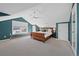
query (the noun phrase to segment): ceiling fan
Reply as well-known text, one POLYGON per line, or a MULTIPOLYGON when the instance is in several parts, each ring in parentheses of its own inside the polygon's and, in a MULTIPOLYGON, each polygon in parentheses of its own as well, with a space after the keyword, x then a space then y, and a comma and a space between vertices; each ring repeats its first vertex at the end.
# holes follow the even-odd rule
POLYGON ((39 17, 40 11, 38 9, 34 9, 32 16, 33 19, 37 19, 41 17, 39 17))

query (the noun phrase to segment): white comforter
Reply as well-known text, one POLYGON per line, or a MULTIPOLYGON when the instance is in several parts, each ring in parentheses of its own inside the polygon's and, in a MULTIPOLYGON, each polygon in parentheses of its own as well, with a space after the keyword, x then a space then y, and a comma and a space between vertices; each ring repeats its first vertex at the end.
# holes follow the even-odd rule
POLYGON ((22 37, 10 40, 9 40, 5 42, 0 44, 0 55, 2 55, 9 56, 7 55, 12 56, 64 56, 62 55, 66 56, 65 55, 69 56, 74 55, 72 49, 70 48, 70 44, 68 42, 64 41, 60 40, 62 41, 58 40, 57 40, 53 38, 52 38, 48 40, 44 43, 40 42, 41 41, 33 40, 32 38, 25 36, 27 37, 22 37))
POLYGON ((38 33, 44 33, 44 36, 45 38, 51 35, 53 33, 51 32, 43 32, 39 31, 38 33))

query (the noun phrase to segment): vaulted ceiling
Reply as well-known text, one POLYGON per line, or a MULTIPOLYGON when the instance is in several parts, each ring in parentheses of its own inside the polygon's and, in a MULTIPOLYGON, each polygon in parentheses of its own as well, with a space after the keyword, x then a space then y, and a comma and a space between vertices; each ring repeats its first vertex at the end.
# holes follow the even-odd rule
POLYGON ((27 19, 29 19, 28 22, 30 20, 31 23, 38 24, 40 26, 41 26, 45 27, 43 26, 47 27, 45 26, 49 27, 53 27, 54 26, 55 28, 56 24, 56 23, 61 22, 68 22, 70 17, 71 10, 72 6, 72 3, 47 3, 45 4, 41 4, 37 6, 34 8, 32 8, 32 10, 29 12, 31 13, 33 9, 37 9, 39 10, 38 17, 37 19, 34 19, 30 17, 27 19), (31 22, 31 20, 32 20, 32 21, 31 22))
POLYGON ((0 12, 2 12, 12 15, 10 14, 14 14, 20 12, 24 10, 26 10, 35 6, 39 4, 35 3, 37 4, 31 3, 0 3, 0 12))
MULTIPOLYGON (((57 22, 64 22, 69 21, 71 9, 72 7, 72 3, 40 3, 42 4, 36 3, 19 3, 21 4, 15 3, 16 4, 12 3, 10 4, 0 4, 0 12, 2 12, 6 13, 11 14, 11 15, 16 14, 14 17, 19 16, 17 17, 22 16, 23 16, 23 18, 33 24, 37 24, 38 26, 43 27, 45 26, 46 28, 46 26, 49 27, 55 26, 57 22), (30 16, 33 14, 34 9, 38 9, 39 10, 38 17, 37 19, 32 19, 34 18, 30 16)), ((1 20, 4 19, 3 17, 1 20)), ((5 18, 8 19, 8 18, 9 17, 5 18)), ((10 16, 12 17, 14 16, 10 16)))

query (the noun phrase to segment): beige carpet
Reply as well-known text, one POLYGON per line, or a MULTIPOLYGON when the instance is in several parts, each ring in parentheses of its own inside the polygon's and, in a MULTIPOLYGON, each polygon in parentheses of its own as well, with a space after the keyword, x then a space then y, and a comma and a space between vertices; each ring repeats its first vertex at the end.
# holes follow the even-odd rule
POLYGON ((74 55, 74 54, 71 48, 69 43, 65 41, 54 39, 56 38, 51 38, 44 43, 43 43, 39 41, 34 40, 29 36, 27 37, 23 37, 17 38, 10 40, 0 43, 0 56, 70 56, 74 55))

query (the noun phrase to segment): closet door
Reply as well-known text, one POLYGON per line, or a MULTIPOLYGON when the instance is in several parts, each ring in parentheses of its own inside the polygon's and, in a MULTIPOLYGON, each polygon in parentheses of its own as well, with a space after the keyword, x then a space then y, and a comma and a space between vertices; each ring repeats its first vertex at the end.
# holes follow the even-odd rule
POLYGON ((68 23, 60 23, 62 24, 58 24, 58 39, 60 40, 64 40, 68 41, 68 23))

